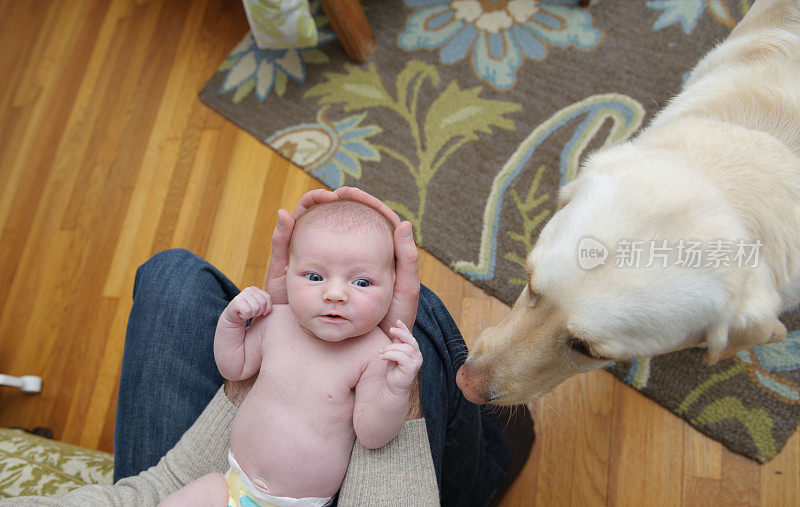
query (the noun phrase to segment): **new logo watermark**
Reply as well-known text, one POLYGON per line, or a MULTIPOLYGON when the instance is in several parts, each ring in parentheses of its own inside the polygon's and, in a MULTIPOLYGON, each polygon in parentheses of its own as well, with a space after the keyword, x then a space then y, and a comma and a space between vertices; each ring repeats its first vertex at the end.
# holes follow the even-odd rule
POLYGON ((604 265, 609 253, 607 247, 599 240, 591 236, 584 236, 580 241, 578 247, 578 262, 581 268, 585 270, 592 270, 599 266, 604 265))
MULTIPOLYGON (((739 240, 732 241, 719 239, 706 242, 682 239, 676 242, 670 242, 666 240, 646 240, 624 239, 617 242, 614 252, 614 266, 621 268, 633 268, 659 266, 665 268, 670 265, 689 268, 757 267, 760 251, 762 244, 760 240, 751 241, 739 240)), ((602 241, 588 234, 579 241, 577 254, 579 266, 585 270, 591 270, 605 264, 611 253, 602 241)))

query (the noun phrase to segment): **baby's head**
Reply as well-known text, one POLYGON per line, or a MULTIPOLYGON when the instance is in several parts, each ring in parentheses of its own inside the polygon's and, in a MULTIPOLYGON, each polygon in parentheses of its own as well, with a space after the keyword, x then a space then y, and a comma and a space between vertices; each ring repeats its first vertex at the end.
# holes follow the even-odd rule
POLYGON ((392 298, 395 275, 393 227, 390 221, 378 211, 360 202, 345 200, 337 200, 314 206, 298 218, 293 229, 289 252, 289 263, 287 273, 287 292, 290 307, 303 328, 325 341, 338 341, 363 334, 374 329, 386 314, 392 298))

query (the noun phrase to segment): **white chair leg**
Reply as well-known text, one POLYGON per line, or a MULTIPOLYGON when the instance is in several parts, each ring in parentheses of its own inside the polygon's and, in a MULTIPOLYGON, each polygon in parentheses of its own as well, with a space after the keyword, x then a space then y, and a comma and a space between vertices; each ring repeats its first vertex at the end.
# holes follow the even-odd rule
POLYGON ((0 374, 0 386, 9 386, 18 388, 21 392, 28 393, 36 393, 41 392, 42 384, 42 378, 37 376, 29 375, 18 377, 16 377, 9 375, 0 374))

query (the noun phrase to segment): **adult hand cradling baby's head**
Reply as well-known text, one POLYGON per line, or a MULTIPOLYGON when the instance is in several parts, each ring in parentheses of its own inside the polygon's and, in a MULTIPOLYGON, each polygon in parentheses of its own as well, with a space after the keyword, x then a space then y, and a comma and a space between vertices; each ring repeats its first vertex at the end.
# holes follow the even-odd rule
POLYGON ((340 199, 347 199, 363 203, 377 210, 389 219, 394 226, 394 242, 396 261, 396 276, 392 300, 386 316, 379 326, 387 333, 397 320, 401 320, 410 330, 415 322, 419 292, 418 252, 413 239, 411 223, 406 221, 401 222, 397 214, 377 198, 357 188, 351 187, 341 187, 333 191, 322 189, 311 190, 302 196, 292 214, 283 209, 279 210, 277 224, 272 236, 272 252, 265 285, 266 291, 270 294, 273 304, 288 304, 286 289, 286 271, 289 260, 289 247, 295 220, 307 210, 316 205, 340 199))

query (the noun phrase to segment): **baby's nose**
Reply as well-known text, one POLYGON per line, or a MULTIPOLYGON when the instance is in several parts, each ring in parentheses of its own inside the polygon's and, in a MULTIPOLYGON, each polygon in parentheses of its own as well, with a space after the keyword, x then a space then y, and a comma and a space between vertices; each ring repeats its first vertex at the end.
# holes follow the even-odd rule
POLYGON ((326 285, 323 297, 328 302, 347 302, 347 294, 346 287, 341 282, 331 281, 326 285))

